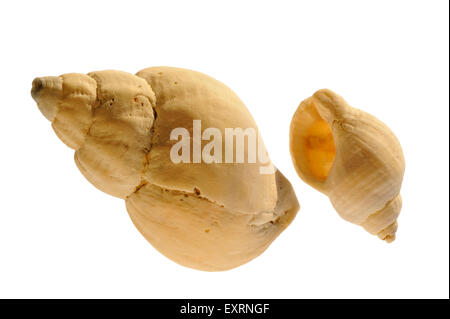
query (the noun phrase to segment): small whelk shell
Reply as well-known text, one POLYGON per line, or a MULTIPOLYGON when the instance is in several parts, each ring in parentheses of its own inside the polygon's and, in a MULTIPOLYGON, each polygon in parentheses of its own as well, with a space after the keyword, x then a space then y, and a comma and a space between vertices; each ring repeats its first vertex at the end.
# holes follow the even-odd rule
POLYGON ((341 217, 348 221, 361 226, 370 233, 388 242, 394 241, 397 228, 397 219, 402 205, 400 192, 405 166, 404 158, 399 141, 387 126, 373 116, 348 105, 344 99, 330 90, 319 90, 311 97, 301 102, 292 119, 290 130, 290 146, 291 156, 298 175, 307 183, 328 196, 332 204, 341 217))

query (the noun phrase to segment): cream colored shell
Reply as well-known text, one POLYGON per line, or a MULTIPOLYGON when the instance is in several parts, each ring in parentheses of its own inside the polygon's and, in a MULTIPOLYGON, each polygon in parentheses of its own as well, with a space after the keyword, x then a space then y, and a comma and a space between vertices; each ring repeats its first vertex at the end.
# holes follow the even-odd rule
POLYGON ((269 245, 291 222, 299 208, 295 194, 290 184, 278 170, 272 174, 260 174, 261 163, 186 163, 174 164, 169 157, 171 147, 176 141, 170 141, 170 133, 174 128, 183 127, 192 132, 192 120, 200 120, 203 128, 212 127, 217 128, 224 134, 225 128, 257 128, 252 116, 237 96, 226 86, 210 77, 195 71, 166 67, 156 67, 143 70, 134 75, 125 72, 108 70, 83 74, 65 74, 61 76, 37 78, 33 81, 32 95, 45 117, 51 121, 55 132, 64 143, 75 150, 75 161, 82 174, 97 188, 115 197, 123 198, 132 221, 147 240, 162 253, 179 264, 198 269, 212 271, 225 270, 241 265, 262 253, 269 245))
POLYGON ((373 116, 350 106, 340 96, 329 90, 319 90, 311 97, 301 102, 292 119, 290 130, 290 148, 292 160, 299 176, 307 183, 328 196, 332 204, 341 217, 355 224, 360 225, 369 232, 388 242, 393 242, 397 228, 397 218, 401 209, 401 199, 400 192, 405 166, 404 159, 400 143, 388 127, 373 116))

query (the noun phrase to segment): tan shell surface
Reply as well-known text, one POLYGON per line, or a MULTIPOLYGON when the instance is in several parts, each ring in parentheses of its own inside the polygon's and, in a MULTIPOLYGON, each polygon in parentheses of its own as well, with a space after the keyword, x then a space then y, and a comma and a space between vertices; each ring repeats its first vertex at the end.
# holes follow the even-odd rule
POLYGON ((144 80, 129 73, 117 71, 101 71, 88 73, 97 83, 97 101, 93 113, 93 122, 86 137, 84 144, 75 152, 75 160, 79 169, 90 182, 101 190, 109 194, 120 198, 124 198, 133 192, 141 182, 147 159, 146 155, 150 149, 154 116, 152 105, 155 99, 153 91, 144 80))
MULTIPOLYGON (((170 135, 172 130, 179 127, 188 129, 192 138, 193 120, 201 120, 202 129, 211 128, 219 129, 224 140, 226 128, 252 128, 257 132, 257 126, 248 110, 234 92, 220 82, 202 73, 184 69, 167 67, 152 67, 141 71, 136 74, 145 79, 155 91, 157 119, 154 128, 155 133, 153 137, 146 177, 151 183, 165 188, 193 193, 195 189, 208 199, 227 208, 244 213, 253 213, 257 214, 263 211, 272 212, 276 203, 276 187, 274 174, 260 174, 260 167, 267 164, 247 162, 248 154, 245 148, 245 163, 203 163, 173 163, 170 157, 170 148, 178 141, 170 141, 170 135)), ((208 142, 203 141, 202 147, 208 142)), ((221 154, 225 154, 224 148, 221 154)))
POLYGON ((299 207, 295 195, 289 182, 277 170, 277 204, 274 211, 275 218, 262 223, 257 222, 253 215, 239 213, 211 202, 205 198, 175 190, 164 189, 151 184, 146 184, 126 200, 127 209, 134 224, 146 239, 160 252, 177 263, 189 267, 209 271, 219 271, 231 269, 247 262, 261 254, 270 244, 289 224, 294 218, 299 207))

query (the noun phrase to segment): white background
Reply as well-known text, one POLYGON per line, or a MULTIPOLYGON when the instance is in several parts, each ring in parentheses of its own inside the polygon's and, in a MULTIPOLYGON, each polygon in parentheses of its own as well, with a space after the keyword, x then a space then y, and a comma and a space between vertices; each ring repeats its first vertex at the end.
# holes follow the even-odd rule
POLYGON ((0 64, 1 111, 0 297, 74 297, 217 298, 388 298, 449 297, 449 82, 448 1, 157 1, 41 1, 1 1, 0 8, 1 55, 0 64), (273 162, 292 182, 302 207, 295 221, 260 257, 234 270, 217 273, 208 273, 184 268, 163 257, 135 229, 126 212, 124 202, 100 192, 82 177, 73 160, 73 152, 58 139, 30 96, 33 77, 116 68, 133 73, 143 68, 158 65, 177 66, 201 71, 227 84, 242 98, 257 121, 273 162), (407 165, 402 191, 403 205, 396 241, 390 245, 339 218, 326 197, 302 182, 295 172, 289 155, 288 136, 290 120, 300 101, 324 86, 342 94, 350 104, 373 114, 390 126, 402 143, 407 165))

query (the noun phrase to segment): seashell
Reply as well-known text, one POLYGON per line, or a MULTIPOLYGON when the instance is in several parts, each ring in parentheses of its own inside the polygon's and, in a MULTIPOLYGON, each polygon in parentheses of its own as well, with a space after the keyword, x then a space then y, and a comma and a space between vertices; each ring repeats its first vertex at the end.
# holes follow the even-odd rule
POLYGON ((134 74, 112 70, 93 72, 86 74, 66 74, 56 77, 35 78, 31 93, 43 115, 50 121, 55 132, 66 145, 75 150, 75 163, 86 179, 103 192, 125 200, 128 213, 138 230, 158 251, 179 264, 200 270, 215 271, 231 269, 247 262, 260 255, 291 222, 299 209, 298 201, 288 180, 278 171, 274 171, 270 161, 237 163, 215 162, 174 163, 170 156, 172 146, 177 142, 171 139, 171 132, 178 127, 193 132, 193 121, 200 120, 204 128, 213 128, 222 135, 228 128, 257 129, 256 124, 246 107, 233 91, 218 81, 199 72, 169 67, 153 67, 134 74), (270 168, 265 174, 261 174, 261 168, 270 168))
POLYGON ((402 205, 400 190, 404 173, 405 163, 400 143, 388 127, 372 115, 349 106, 342 97, 329 90, 324 89, 318 91, 312 96, 301 102, 293 117, 290 128, 290 150, 293 163, 298 174, 306 183, 328 196, 334 208, 343 219, 361 226, 370 233, 387 242, 394 242, 397 229, 397 221, 402 205))

